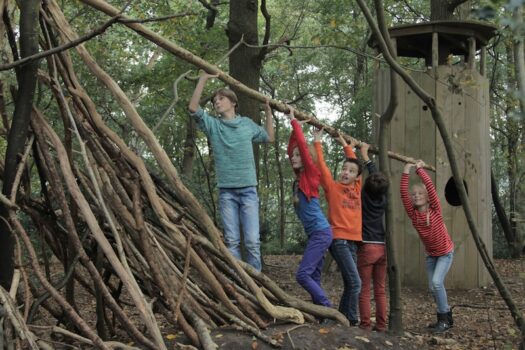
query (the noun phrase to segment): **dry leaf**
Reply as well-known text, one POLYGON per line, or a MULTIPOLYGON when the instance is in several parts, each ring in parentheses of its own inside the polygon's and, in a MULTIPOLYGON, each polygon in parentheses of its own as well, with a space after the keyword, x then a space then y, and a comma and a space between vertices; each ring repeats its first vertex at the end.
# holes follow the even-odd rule
POLYGON ((166 334, 166 339, 168 340, 172 340, 176 338, 177 336, 174 334, 168 334, 167 336, 166 334))
POLYGON ((251 349, 254 350, 256 350, 258 348, 258 344, 257 341, 252 341, 251 345, 251 349))
POLYGON ((331 332, 330 331, 328 328, 320 328, 319 331, 319 333, 323 334, 327 334, 331 332))
POLYGON ((370 340, 367 338, 359 336, 355 336, 355 340, 356 339, 360 340, 366 343, 370 343, 370 340))

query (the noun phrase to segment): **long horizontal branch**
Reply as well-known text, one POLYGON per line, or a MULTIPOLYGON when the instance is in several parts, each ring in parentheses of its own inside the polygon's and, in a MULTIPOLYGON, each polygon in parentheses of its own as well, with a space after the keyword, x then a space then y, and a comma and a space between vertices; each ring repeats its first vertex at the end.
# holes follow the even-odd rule
MULTIPOLYGON (((288 108, 285 103, 272 99, 261 93, 248 87, 221 70, 216 66, 206 61, 147 28, 137 23, 125 23, 127 19, 123 14, 122 17, 123 24, 145 38, 149 40, 178 57, 212 74, 218 74, 218 78, 229 85, 234 89, 257 101, 264 103, 268 98, 272 108, 284 113, 288 112, 288 108)), ((325 132, 333 137, 341 135, 350 143, 352 137, 344 134, 329 125, 322 123, 311 114, 301 111, 296 111, 295 115, 298 120, 307 120, 309 124, 318 128, 324 128, 325 132)), ((102 0, 81 0, 82 2, 111 16, 118 15, 118 10, 102 0)), ((414 162, 414 159, 403 155, 388 151, 388 156, 393 159, 399 160, 403 162, 414 162)), ((378 148, 372 145, 369 152, 378 154, 378 148)), ((429 166, 430 171, 435 169, 429 166)))

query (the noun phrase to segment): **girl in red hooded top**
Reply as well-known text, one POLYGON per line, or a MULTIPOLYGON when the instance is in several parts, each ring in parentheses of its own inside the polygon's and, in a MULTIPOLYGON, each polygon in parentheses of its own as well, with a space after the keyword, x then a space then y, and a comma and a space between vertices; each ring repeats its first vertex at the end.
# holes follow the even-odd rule
POLYGON ((296 274, 296 281, 311 295, 313 303, 326 306, 332 306, 320 284, 324 256, 332 241, 332 230, 320 206, 319 199, 320 172, 314 162, 312 155, 309 150, 300 123, 294 118, 294 109, 288 105, 291 124, 293 129, 291 134, 287 152, 296 177, 293 188, 294 192, 294 205, 296 213, 302 223, 308 238, 307 244, 303 256, 296 274))

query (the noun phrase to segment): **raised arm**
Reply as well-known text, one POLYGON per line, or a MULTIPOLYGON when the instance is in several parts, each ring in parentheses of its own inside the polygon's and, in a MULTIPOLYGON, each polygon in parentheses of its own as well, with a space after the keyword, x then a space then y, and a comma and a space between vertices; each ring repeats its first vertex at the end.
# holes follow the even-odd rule
POLYGON ((189 103, 189 107, 188 108, 191 113, 195 113, 200 107, 199 102, 201 98, 204 87, 208 79, 217 77, 219 75, 217 74, 210 74, 206 72, 202 71, 201 72, 200 77, 194 91, 189 103))
POLYGON ((302 161, 304 167, 307 171, 312 169, 316 167, 308 150, 307 144, 302 129, 301 123, 295 118, 294 113, 294 108, 290 106, 287 106, 289 109, 288 117, 291 121, 292 129, 292 133, 290 138, 290 142, 295 142, 298 148, 302 161))
POLYGON ((357 158, 355 153, 353 150, 357 142, 353 137, 350 146, 346 141, 342 135, 337 135, 336 140, 340 143, 343 148, 345 155, 346 158, 350 158, 355 159, 357 158))
POLYGON ((266 99, 265 102, 265 106, 264 106, 266 118, 265 124, 265 128, 267 132, 268 136, 268 142, 274 142, 275 138, 274 128, 273 121, 273 117, 272 110, 269 104, 269 99, 266 99))
POLYGON ((360 152, 364 162, 364 164, 367 168, 370 175, 371 174, 377 172, 377 168, 375 164, 369 157, 368 151, 370 146, 369 144, 362 142, 360 148, 360 152))
POLYGON ((410 198, 408 187, 409 185, 409 179, 410 169, 416 165, 411 163, 406 163, 403 172, 401 176, 400 190, 402 202, 409 217, 413 217, 412 216, 415 210, 412 202, 410 198))
POLYGON ((424 169, 425 163, 419 159, 415 164, 416 168, 416 173, 421 179, 427 191, 429 203, 429 206, 437 212, 441 212, 441 207, 439 199, 434 185, 430 177, 424 169))
POLYGON ((328 189, 330 184, 333 180, 330 170, 327 166, 325 162, 322 148, 321 139, 323 132, 323 128, 313 132, 314 136, 314 146, 316 151, 319 168, 321 175, 321 185, 325 191, 328 189))

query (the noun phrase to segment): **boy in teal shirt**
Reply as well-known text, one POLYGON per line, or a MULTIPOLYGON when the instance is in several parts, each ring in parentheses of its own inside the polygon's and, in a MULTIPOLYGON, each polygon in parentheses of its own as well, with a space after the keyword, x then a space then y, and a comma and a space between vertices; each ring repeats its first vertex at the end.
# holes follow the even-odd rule
POLYGON ((244 236, 244 243, 247 253, 247 262, 260 272, 261 266, 259 226, 259 201, 256 188, 257 184, 255 161, 252 143, 274 142, 273 119, 269 102, 265 104, 266 119, 265 128, 258 125, 249 118, 236 114, 237 98, 234 92, 229 89, 218 89, 213 96, 213 105, 220 117, 212 117, 198 105, 207 80, 218 76, 202 72, 189 104, 189 112, 196 120, 200 129, 206 134, 212 146, 214 153, 218 188, 219 186, 219 209, 223 223, 225 242, 228 248, 237 259, 241 259, 240 242, 240 228, 242 224, 244 236))

